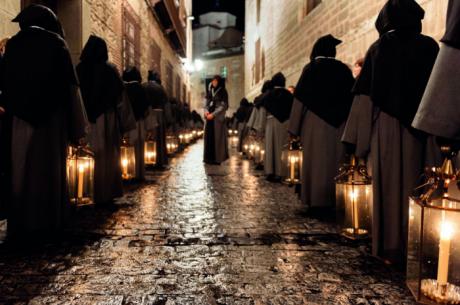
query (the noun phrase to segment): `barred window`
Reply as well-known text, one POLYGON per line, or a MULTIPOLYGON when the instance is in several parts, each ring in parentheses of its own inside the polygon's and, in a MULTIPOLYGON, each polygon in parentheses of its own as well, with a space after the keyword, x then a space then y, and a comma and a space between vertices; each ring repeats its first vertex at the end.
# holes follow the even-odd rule
POLYGON ((124 69, 133 66, 140 67, 140 29, 139 25, 133 15, 125 7, 123 14, 124 18, 123 19, 123 65, 124 69))

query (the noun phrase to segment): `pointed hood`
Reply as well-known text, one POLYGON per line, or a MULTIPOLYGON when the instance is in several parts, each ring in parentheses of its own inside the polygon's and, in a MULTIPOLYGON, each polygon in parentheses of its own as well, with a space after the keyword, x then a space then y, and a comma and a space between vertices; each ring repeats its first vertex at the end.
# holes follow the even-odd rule
POLYGON ((108 49, 105 40, 95 35, 91 35, 82 51, 80 58, 81 62, 108 62, 108 49))
POLYGON ((330 34, 327 35, 322 37, 317 40, 313 48, 310 57, 311 61, 320 56, 327 57, 331 57, 335 58, 336 56, 336 46, 342 43, 342 41, 336 38, 330 34))
POLYGON ((27 7, 20 12, 11 22, 19 23, 21 30, 32 26, 36 26, 44 29, 48 31, 53 32, 63 37, 64 37, 62 26, 54 12, 50 9, 42 5, 32 4, 27 7))
POLYGON ((422 29, 421 21, 424 19, 425 12, 421 6, 414 0, 389 0, 384 6, 380 12, 376 22, 376 28, 380 35, 382 35, 392 30, 405 30, 414 31, 420 33, 422 29))

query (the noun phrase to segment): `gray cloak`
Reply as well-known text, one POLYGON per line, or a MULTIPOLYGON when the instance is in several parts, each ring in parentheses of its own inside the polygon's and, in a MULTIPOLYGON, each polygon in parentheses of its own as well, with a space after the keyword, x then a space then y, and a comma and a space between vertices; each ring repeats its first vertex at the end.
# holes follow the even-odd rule
POLYGON ((300 137, 303 149, 303 159, 301 179, 302 180, 301 195, 301 201, 311 207, 335 207, 335 186, 334 177, 337 175, 340 164, 344 157, 344 149, 340 139, 344 127, 336 128, 329 124, 312 112, 307 110, 305 105, 297 99, 294 99, 289 125, 289 132, 293 135, 300 137))

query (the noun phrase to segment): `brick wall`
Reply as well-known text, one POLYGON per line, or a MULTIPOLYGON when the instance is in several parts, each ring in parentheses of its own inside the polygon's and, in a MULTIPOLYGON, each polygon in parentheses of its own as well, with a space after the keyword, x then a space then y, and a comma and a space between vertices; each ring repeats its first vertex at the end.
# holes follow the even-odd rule
MULTIPOLYGON (((331 33, 345 42, 338 47, 338 58, 351 66, 357 58, 364 56, 368 48, 378 37, 374 24, 376 17, 386 0, 325 0, 306 16, 305 11, 306 0, 260 0, 260 23, 257 22, 257 0, 246 0, 245 67, 245 93, 251 99, 259 93, 263 79, 257 83, 254 82, 255 47, 257 40, 261 39, 261 47, 264 52, 265 68, 265 79, 269 79, 275 72, 282 71, 286 76, 288 85, 295 85, 303 67, 309 60, 309 56, 314 42, 321 36, 331 33)), ((426 12, 424 23, 424 33, 439 40, 444 31, 447 0, 423 0, 418 1, 424 8, 426 12)))

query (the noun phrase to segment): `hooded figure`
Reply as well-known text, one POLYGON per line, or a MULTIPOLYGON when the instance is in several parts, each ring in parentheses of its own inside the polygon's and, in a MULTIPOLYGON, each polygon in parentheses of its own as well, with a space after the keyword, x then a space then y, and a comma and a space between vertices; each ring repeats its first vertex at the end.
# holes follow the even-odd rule
POLYGON ((441 48, 435 64, 420 106, 412 126, 416 128, 437 136, 451 139, 460 140, 460 88, 457 81, 460 77, 460 1, 450 0, 448 6, 446 31, 444 36, 441 41, 441 48))
POLYGON ((335 58, 336 54, 336 46, 342 42, 331 35, 327 35, 318 39, 313 48, 310 58, 310 63, 306 65, 296 86, 294 95, 295 99, 291 114, 289 131, 292 135, 300 137, 303 148, 302 181, 301 194, 302 202, 312 208, 335 208, 335 187, 334 178, 337 173, 344 154, 343 146, 340 141, 344 124, 348 116, 352 100, 351 91, 354 81, 351 70, 343 63, 335 58))
POLYGON ((373 253, 396 263, 404 263, 407 241, 408 199, 417 183, 418 178, 427 164, 427 140, 424 134, 410 127, 420 102, 431 72, 438 50, 437 43, 431 38, 421 34, 421 21, 424 16, 424 10, 413 0, 391 0, 386 3, 379 15, 376 24, 380 37, 368 50, 361 73, 353 90, 355 97, 343 137, 343 142, 355 145, 355 154, 362 159, 369 155, 369 164, 373 178, 373 226, 372 231, 373 253))
MULTIPOLYGON (((85 46, 80 57, 80 62, 76 68, 82 96, 91 126, 88 138, 90 146, 95 154, 94 199, 97 204, 110 203, 115 197, 121 197, 123 193, 120 160, 120 150, 122 131, 121 125, 126 127, 127 123, 119 124, 117 113, 125 109, 132 109, 123 104, 130 103, 123 96, 124 85, 117 69, 114 65, 108 62, 108 51, 106 43, 102 38, 92 35, 85 46)), ((131 118, 130 122, 131 128, 135 128, 135 121, 131 111, 127 114, 119 117, 126 118, 131 118)))
POLYGON ((11 168, 11 198, 8 211, 8 235, 13 238, 33 238, 57 232, 65 225, 69 205, 68 190, 66 180, 66 170, 67 150, 69 142, 76 143, 86 135, 87 119, 78 89, 77 79, 66 43, 63 39, 60 23, 52 11, 41 5, 31 5, 21 12, 13 21, 19 23, 21 29, 7 44, 1 76, 5 109, 12 117, 11 168))
MULTIPOLYGON (((252 130, 255 134, 256 138, 264 142, 265 135, 265 131, 267 115, 266 108, 262 107, 266 96, 273 87, 271 80, 268 80, 264 82, 261 90, 261 94, 254 99, 254 108, 248 121, 247 126, 248 132, 249 134, 252 130)), ((242 151, 242 146, 244 141, 244 137, 240 141, 240 151, 242 151)))
POLYGON ((252 114, 253 110, 253 105, 249 103, 249 101, 245 98, 243 98, 240 102, 240 106, 234 116, 235 120, 234 121, 234 127, 238 132, 238 140, 239 138, 238 147, 238 151, 240 152, 242 151, 243 139, 248 135, 249 129, 247 126, 249 120, 252 114))
POLYGON ((123 79, 125 83, 126 92, 132 108, 136 122, 136 128, 131 131, 126 135, 130 143, 135 146, 135 151, 136 179, 140 181, 145 180, 145 158, 144 154, 146 135, 146 131, 150 129, 148 125, 145 121, 149 114, 150 106, 147 100, 144 88, 141 83, 142 79, 140 72, 136 67, 130 67, 123 72, 123 79))
POLYGON ((228 148, 228 143, 227 139, 228 135, 227 127, 225 123, 225 114, 228 108, 228 94, 225 88, 224 81, 220 76, 216 75, 211 82, 209 92, 206 101, 206 105, 204 111, 206 120, 204 140, 204 162, 208 164, 220 164, 229 158, 228 148))
POLYGON ((152 109, 147 121, 151 121, 154 128, 152 131, 150 136, 154 137, 156 141, 157 159, 156 168, 161 169, 165 169, 168 164, 168 160, 166 144, 166 123, 164 110, 168 101, 168 97, 166 92, 162 86, 160 77, 157 72, 149 71, 148 74, 148 81, 143 84, 147 101, 152 109))
POLYGON ((286 112, 290 112, 290 108, 292 104, 291 95, 285 88, 286 82, 285 76, 281 72, 277 72, 272 78, 270 82, 271 89, 264 93, 262 100, 262 107, 266 117, 266 121, 264 129, 265 155, 264 169, 267 176, 267 180, 274 182, 279 182, 284 174, 282 160, 281 156, 283 148, 288 142, 288 134, 287 129, 288 125, 286 112))

